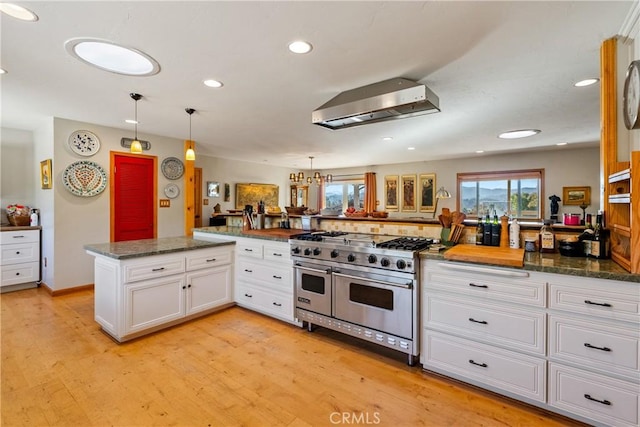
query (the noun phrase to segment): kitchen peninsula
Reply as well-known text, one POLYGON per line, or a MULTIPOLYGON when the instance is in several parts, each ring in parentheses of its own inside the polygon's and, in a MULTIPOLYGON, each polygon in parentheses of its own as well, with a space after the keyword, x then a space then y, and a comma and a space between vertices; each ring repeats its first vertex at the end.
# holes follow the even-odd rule
POLYGON ((207 241, 193 239, 189 237, 168 237, 170 238, 150 239, 85 245, 86 252, 95 257, 95 319, 110 336, 121 342, 233 305, 232 285, 233 275, 233 241, 214 239, 207 241))

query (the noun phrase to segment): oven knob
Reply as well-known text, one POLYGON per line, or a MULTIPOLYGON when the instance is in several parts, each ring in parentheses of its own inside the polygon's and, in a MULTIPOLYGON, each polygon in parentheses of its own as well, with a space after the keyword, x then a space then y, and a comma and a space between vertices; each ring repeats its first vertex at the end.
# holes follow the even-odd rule
POLYGON ((299 254, 300 252, 300 248, 298 247, 294 247, 292 250, 293 253, 295 254, 299 254))
POLYGON ((397 261, 396 265, 398 269, 404 269, 406 266, 406 262, 403 260, 401 259, 397 261))
POLYGON ((377 257, 373 254, 372 254, 368 256, 368 262, 372 264, 377 262, 377 257))
POLYGON ((381 266, 386 267, 387 267, 391 264, 390 263, 389 259, 385 258, 382 258, 380 264, 381 262, 381 266))
POLYGON ((336 249, 332 250, 330 254, 332 258, 335 258, 339 256, 339 254, 338 250, 334 250, 336 249))
POLYGON ((321 251, 320 248, 314 248, 313 250, 313 254, 316 256, 320 255, 321 251))
POLYGON ((347 258, 348 261, 350 262, 354 262, 356 260, 356 256, 353 254, 349 254, 347 258))
POLYGON ((308 255, 307 256, 311 254, 311 250, 310 248, 306 248, 304 251, 304 255, 308 255))

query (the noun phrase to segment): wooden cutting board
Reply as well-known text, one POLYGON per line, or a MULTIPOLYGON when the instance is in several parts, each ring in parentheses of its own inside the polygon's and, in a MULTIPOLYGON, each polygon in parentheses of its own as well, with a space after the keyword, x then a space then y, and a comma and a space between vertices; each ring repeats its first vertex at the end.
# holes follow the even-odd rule
POLYGON ((445 251, 444 258, 448 260, 470 262, 489 264, 512 267, 524 267, 524 249, 515 249, 499 247, 472 245, 470 244, 461 244, 445 251))
POLYGON ((300 229, 294 229, 272 228, 262 229, 259 230, 255 229, 251 230, 243 231, 243 234, 250 236, 275 237, 274 238, 288 239, 291 237, 299 234, 308 233, 308 231, 304 231, 300 229))

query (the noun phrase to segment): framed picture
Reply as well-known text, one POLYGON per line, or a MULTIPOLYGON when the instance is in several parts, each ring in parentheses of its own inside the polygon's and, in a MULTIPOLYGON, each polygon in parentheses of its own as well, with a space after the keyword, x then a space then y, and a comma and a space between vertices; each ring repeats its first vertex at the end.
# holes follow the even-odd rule
POLYGON ((207 196, 210 197, 219 197, 220 188, 220 184, 221 183, 217 182, 208 181, 207 184, 207 196))
POLYGON ((385 210, 390 211, 398 211, 398 175, 392 175, 390 176, 385 176, 384 180, 385 184, 385 210))
POLYGON ((414 212, 417 210, 416 203, 416 175, 402 175, 401 180, 401 211, 406 212, 414 212))
POLYGON ((279 189, 277 185, 271 184, 238 183, 237 183, 236 186, 236 196, 235 209, 243 209, 247 205, 257 206, 260 201, 264 202, 265 206, 279 206, 279 189))
POLYGON ((229 202, 230 200, 230 185, 227 183, 225 183, 224 186, 224 200, 225 202, 229 202))
POLYGON ((565 205, 590 205, 590 189, 589 185, 584 187, 563 187, 563 196, 562 203, 565 205))
POLYGON ((419 208, 420 212, 435 212, 436 175, 433 173, 428 174, 421 174, 419 178, 419 208))
POLYGON ((48 159, 40 162, 40 166, 41 188, 44 189, 52 189, 52 176, 51 178, 52 170, 52 159, 48 159))

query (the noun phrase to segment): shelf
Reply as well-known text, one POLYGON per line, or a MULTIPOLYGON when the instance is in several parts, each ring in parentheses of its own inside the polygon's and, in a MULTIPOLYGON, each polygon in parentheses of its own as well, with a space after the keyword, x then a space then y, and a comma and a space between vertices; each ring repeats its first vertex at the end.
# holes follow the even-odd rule
POLYGON ((621 193, 623 194, 619 194, 611 195, 608 197, 609 203, 626 204, 632 203, 631 202, 631 194, 629 193, 621 193))
POLYGON ((611 183, 619 182, 621 181, 630 180, 631 176, 631 172, 630 167, 626 169, 609 175, 608 182, 611 183))
POLYGON ((617 233, 626 237, 630 237, 631 235, 631 229, 630 227, 617 224, 613 224, 612 227, 613 231, 617 233))

